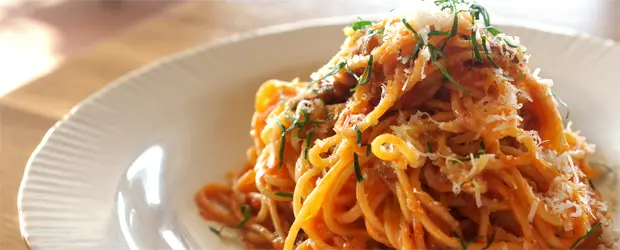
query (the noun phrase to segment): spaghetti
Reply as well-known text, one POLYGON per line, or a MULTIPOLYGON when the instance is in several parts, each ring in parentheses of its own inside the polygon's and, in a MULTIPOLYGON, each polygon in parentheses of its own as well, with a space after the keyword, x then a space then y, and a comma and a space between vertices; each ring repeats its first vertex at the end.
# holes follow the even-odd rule
MULTIPOLYGON (((344 30, 347 37, 338 54, 311 76, 312 82, 271 80, 264 83, 257 92, 251 130, 254 146, 248 150, 248 162, 244 168, 229 175, 229 184, 208 184, 198 191, 195 199, 203 218, 236 228, 248 248, 301 249, 552 249, 609 247, 613 242, 603 237, 605 229, 611 226, 611 216, 589 179, 597 176, 597 170, 587 161, 594 148, 568 126, 564 127, 561 115, 550 88, 550 80, 541 79, 527 67, 528 57, 516 38, 507 36, 491 25, 488 13, 479 4, 461 1, 436 1, 436 6, 416 15, 390 17, 377 22, 361 20, 344 30)), ((211 229, 219 234, 224 229, 211 229)))

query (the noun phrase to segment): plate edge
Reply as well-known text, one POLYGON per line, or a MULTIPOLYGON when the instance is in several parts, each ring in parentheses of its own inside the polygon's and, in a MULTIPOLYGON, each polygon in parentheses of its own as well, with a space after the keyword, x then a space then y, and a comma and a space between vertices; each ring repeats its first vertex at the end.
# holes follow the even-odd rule
MULTIPOLYGON (((20 230, 20 234, 28 249, 33 249, 29 240, 29 236, 26 230, 26 224, 22 207, 22 203, 25 187, 28 182, 28 174, 35 159, 57 129, 72 118, 72 116, 84 106, 103 96, 111 90, 116 88, 124 82, 139 76, 146 72, 166 65, 181 58, 187 57, 200 52, 208 50, 227 44, 238 42, 252 38, 262 36, 290 31, 323 26, 338 25, 345 25, 354 21, 359 17, 366 19, 377 20, 387 15, 385 13, 369 14, 328 17, 308 19, 280 24, 267 26, 248 31, 244 31, 220 38, 205 41, 204 43, 164 56, 128 72, 123 74, 99 90, 91 94, 77 104, 66 114, 60 119, 46 132, 41 141, 33 151, 27 161, 18 191, 17 200, 18 221, 20 230)), ((535 22, 514 19, 498 17, 495 23, 502 25, 507 26, 537 30, 549 33, 574 37, 580 39, 590 39, 603 45, 611 48, 613 47, 620 48, 616 41, 592 35, 569 28, 535 22)))

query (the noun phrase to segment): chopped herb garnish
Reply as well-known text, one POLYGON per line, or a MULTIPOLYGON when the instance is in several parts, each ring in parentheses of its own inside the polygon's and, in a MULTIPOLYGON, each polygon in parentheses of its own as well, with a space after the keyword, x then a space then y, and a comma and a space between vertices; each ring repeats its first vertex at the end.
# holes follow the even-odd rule
POLYGON ((413 53, 412 54, 407 60, 406 62, 407 62, 413 58, 416 57, 420 50, 421 50, 422 46, 424 46, 424 41, 420 39, 416 45, 416 46, 413 53))
POLYGON ((441 48, 441 51, 443 51, 446 46, 447 45, 449 40, 457 34, 458 28, 458 13, 460 12, 456 12, 454 15, 453 22, 449 37, 447 38, 441 48))
POLYGON ((285 136, 287 131, 285 127, 278 121, 278 124, 280 128, 282 133, 281 132, 280 141, 281 141, 279 151, 279 163, 278 168, 281 169, 283 164, 283 157, 285 145, 285 141, 286 137, 285 136))
POLYGON ((444 32, 437 30, 433 30, 428 33, 429 38, 431 36, 449 36, 452 34, 449 32, 444 32))
POLYGON ((368 144, 366 152, 366 156, 370 156, 371 154, 371 146, 369 145, 368 144))
POLYGON ((492 26, 487 26, 486 28, 488 32, 492 34, 494 36, 496 36, 503 32, 500 31, 496 28, 492 26))
POLYGON ((310 114, 306 111, 305 110, 301 112, 303 113, 304 119, 302 122, 297 122, 292 125, 292 128, 299 128, 299 129, 296 134, 298 138, 303 139, 307 138, 303 136, 301 136, 302 128, 307 124, 308 124, 310 118, 310 114))
POLYGON ((592 189, 596 190, 596 189, 592 181, 593 180, 588 180, 589 184, 592 189))
POLYGON ((353 22, 352 29, 355 31, 357 31, 366 27, 372 25, 372 22, 367 20, 361 20, 360 18, 360 20, 354 23, 353 22))
POLYGON ((282 197, 288 198, 292 198, 295 196, 291 193, 283 192, 275 192, 275 195, 282 197))
POLYGON ((427 145, 428 151, 429 153, 433 153, 432 143, 429 141, 428 143, 427 141, 427 145))
MULTIPOLYGON (((473 28, 472 30, 471 38, 472 46, 472 50, 475 56, 475 58, 477 62, 481 62, 482 60, 479 50, 477 40, 477 34, 475 30, 473 28)), ((472 21, 473 23, 473 18, 472 21)))
POLYGON ((498 69, 500 68, 492 59, 488 50, 487 45, 486 47, 487 41, 486 36, 481 36, 483 50, 484 50, 486 57, 493 66, 494 68, 498 69))
POLYGON ((437 61, 433 61, 433 63, 436 67, 440 69, 441 72, 446 78, 449 81, 458 88, 465 93, 469 94, 469 91, 459 84, 452 78, 444 67, 438 62, 437 61))
POLYGON ((436 67, 441 71, 442 75, 456 87, 465 93, 469 94, 469 91, 459 84, 452 78, 448 72, 437 60, 436 56, 433 55, 434 52, 436 54, 445 60, 447 65, 447 59, 440 50, 431 44, 430 44, 426 46, 430 49, 431 53, 431 60, 436 67))
POLYGON ((353 153, 354 166, 354 170, 356 175, 356 178, 358 183, 364 180, 363 176, 362 175, 359 163, 358 156, 356 153, 353 153))
MULTIPOLYGON (((486 147, 483 140, 480 144, 481 149, 480 151, 473 153, 473 158, 476 159, 485 154, 486 152, 486 147)), ((471 157, 466 157, 462 158, 457 158, 456 160, 452 160, 453 163, 464 162, 471 160, 471 157)))
POLYGON ((223 226, 222 228, 218 230, 219 229, 215 229, 215 228, 210 226, 210 228, 209 226, 210 231, 219 236, 221 236, 222 231, 224 228, 223 226))
POLYGON ((519 78, 524 78, 524 73, 522 72, 519 73, 519 78))
POLYGON ((486 246, 481 249, 483 250, 487 250, 491 245, 494 241, 495 236, 496 232, 495 230, 494 230, 491 237, 488 239, 487 244, 486 246))
POLYGON ((359 76, 349 68, 348 64, 345 64, 345 68, 347 72, 357 80, 357 82, 360 82, 361 80, 359 76))
POLYGON ((364 52, 366 51, 366 47, 369 39, 375 35, 378 34, 383 34, 385 28, 381 28, 383 29, 375 30, 375 29, 368 31, 366 35, 365 35, 363 39, 364 43, 363 44, 362 51, 364 52))
POLYGON ((415 39, 419 41, 416 44, 416 46, 413 53, 408 58, 404 63, 406 63, 413 58, 416 57, 419 52, 424 44, 424 40, 419 37, 419 35, 406 20, 404 17, 401 21, 405 26, 407 29, 411 31, 415 39))
POLYGON ((401 21, 405 26, 407 29, 411 31, 416 39, 420 40, 420 38, 418 34, 406 20, 405 18, 402 18, 401 21))
POLYGON ((242 213, 244 214, 244 217, 240 223, 234 226, 222 226, 219 230, 214 228, 210 226, 209 229, 210 231, 219 236, 221 236, 223 229, 227 227, 232 228, 239 229, 244 227, 244 226, 250 218, 251 216, 251 210, 250 206, 246 205, 242 205, 240 208, 242 213))
POLYGON ((453 24, 451 29, 450 36, 451 37, 456 35, 458 30, 458 13, 459 12, 455 13, 453 20, 453 24))
POLYGON ((320 78, 312 81, 308 84, 306 88, 308 89, 313 85, 318 82, 323 80, 329 77, 334 75, 340 71, 346 64, 345 62, 341 62, 332 69, 333 70, 329 72, 320 78))
POLYGON ((568 122, 569 117, 570 113, 570 110, 566 102, 565 102, 557 95, 553 92, 551 92, 553 97, 554 97, 557 102, 566 109, 566 114, 564 119, 564 123, 565 127, 568 122))
POLYGON ((452 234, 459 239, 459 242, 462 248, 462 250, 466 250, 470 244, 474 242, 480 237, 479 235, 467 241, 464 241, 455 233, 452 234))
POLYGON ((491 26, 490 22, 490 18, 488 13, 484 7, 476 3, 475 3, 471 5, 470 9, 471 9, 473 13, 472 16, 474 16, 479 20, 480 15, 482 15, 484 24, 488 27, 489 26, 491 26))
POLYGON ((574 249, 593 232, 599 227, 601 226, 601 222, 599 221, 589 230, 584 235, 580 237, 572 244, 570 248, 571 250, 574 249))
POLYGON ((357 85, 349 91, 354 92, 357 88, 359 86, 363 86, 368 83, 371 77, 372 71, 373 59, 373 55, 370 55, 369 58, 367 65, 365 69, 360 78, 358 78, 358 85, 357 85), (363 80, 362 78, 363 76, 363 80))
POLYGON ((357 142, 358 146, 362 147, 362 134, 360 130, 359 129, 358 125, 356 125, 355 124, 354 129, 357 135, 357 142))
POLYGON ((308 160, 308 153, 310 146, 311 140, 313 133, 314 132, 309 132, 309 133, 306 138, 306 142, 305 140, 306 145, 304 151, 304 157, 307 162, 308 160))
POLYGON ((233 228, 240 228, 244 227, 244 226, 250 218, 251 216, 251 210, 250 206, 246 205, 242 205, 240 208, 242 213, 244 214, 244 217, 242 221, 237 225, 232 227, 233 228))

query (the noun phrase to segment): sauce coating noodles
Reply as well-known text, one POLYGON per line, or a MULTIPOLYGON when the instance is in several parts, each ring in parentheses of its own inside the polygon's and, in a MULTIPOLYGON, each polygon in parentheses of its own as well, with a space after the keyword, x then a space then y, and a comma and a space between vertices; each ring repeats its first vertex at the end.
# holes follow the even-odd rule
POLYGON ((462 4, 458 1, 439 1, 437 9, 426 16, 393 16, 377 22, 359 21, 344 30, 347 37, 338 53, 324 66, 312 75, 313 82, 269 80, 257 92, 251 133, 255 145, 248 150, 248 162, 241 170, 231 173, 228 184, 208 184, 196 193, 196 202, 203 218, 236 228, 248 248, 303 249, 546 249, 593 248, 610 245, 598 236, 612 223, 605 204, 588 180, 598 173, 587 161, 593 147, 563 123, 557 101, 553 97, 548 80, 541 79, 527 67, 528 57, 517 39, 504 35, 490 25, 485 9, 474 3, 462 4))

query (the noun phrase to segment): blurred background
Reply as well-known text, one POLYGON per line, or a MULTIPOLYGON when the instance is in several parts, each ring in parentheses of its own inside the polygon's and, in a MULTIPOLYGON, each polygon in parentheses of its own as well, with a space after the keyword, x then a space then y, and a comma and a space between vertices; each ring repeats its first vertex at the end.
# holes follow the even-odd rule
MULTIPOLYGON (((0 0, 0 66, 3 72, 0 84, 0 96, 52 70, 65 59, 81 52, 98 43, 112 38, 125 29, 180 5, 201 1, 208 6, 203 14, 216 17, 209 25, 225 27, 236 25, 242 30, 301 19, 326 16, 387 11, 402 1, 386 0, 361 0, 304 1, 284 0, 0 0), (261 20, 249 23, 253 19, 261 20)), ((493 15, 566 27, 608 38, 620 39, 620 27, 613 25, 619 22, 620 4, 614 0, 566 0, 562 1, 550 0, 492 0, 483 2, 493 15)), ((191 25, 192 16, 187 16, 187 25, 191 25)))

